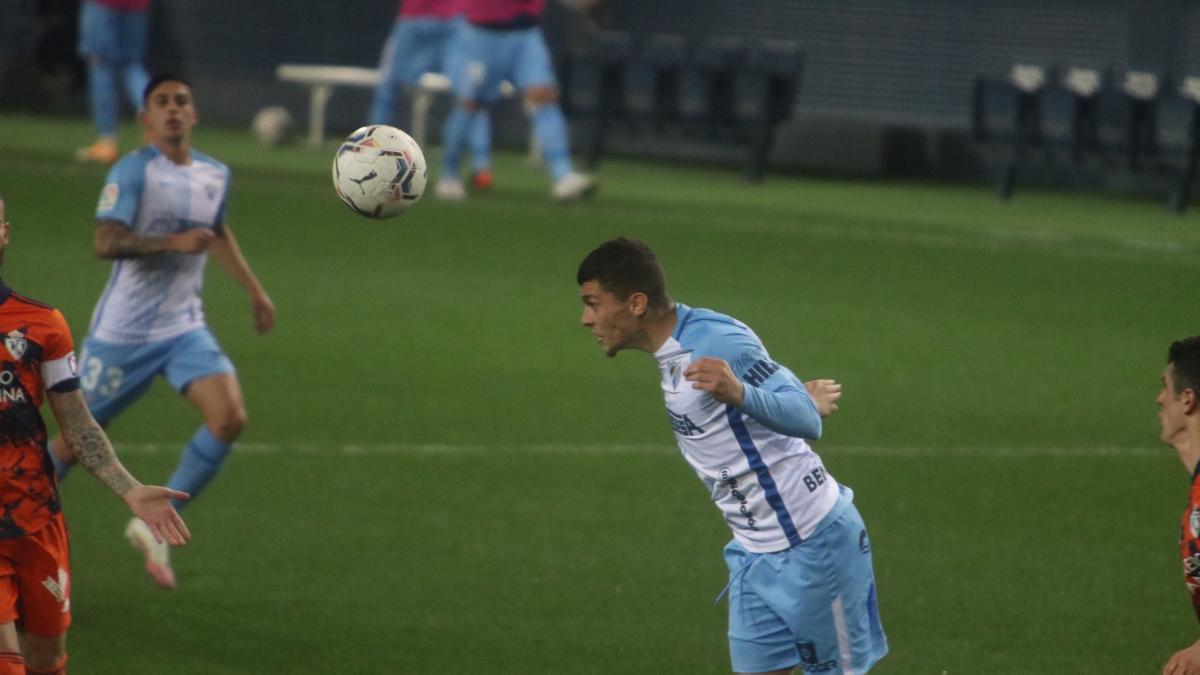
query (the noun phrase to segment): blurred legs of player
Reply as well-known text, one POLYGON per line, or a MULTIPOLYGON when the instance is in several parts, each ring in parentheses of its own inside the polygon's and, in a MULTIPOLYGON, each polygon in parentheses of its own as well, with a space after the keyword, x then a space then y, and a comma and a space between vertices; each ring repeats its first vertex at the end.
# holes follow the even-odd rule
MULTIPOLYGON (((217 474, 246 424, 246 413, 244 399, 233 365, 207 329, 201 328, 170 339, 135 345, 115 345, 86 337, 80 363, 82 388, 94 417, 104 426, 148 391, 155 377, 161 374, 199 410, 204 420, 185 447, 168 485, 189 493, 193 502, 217 474)), ((124 534, 131 545, 143 554, 146 569, 158 586, 170 589, 176 586, 168 545, 156 541, 144 523, 134 517, 127 526, 124 534)), ((51 454, 61 481, 76 459, 59 436, 51 442, 51 454)), ((181 511, 187 502, 174 502, 176 509, 181 511)))
POLYGON ((493 181, 491 166, 491 122, 490 115, 487 109, 482 109, 475 116, 469 128, 469 143, 473 160, 472 187, 476 190, 487 190, 492 187, 493 181))
POLYGON ((498 99, 502 81, 510 80, 523 95, 532 109, 534 131, 553 185, 552 194, 558 200, 573 200, 590 194, 597 187, 593 178, 573 171, 570 161, 566 122, 558 102, 557 85, 548 51, 540 29, 494 30, 466 24, 461 30, 457 43, 457 52, 448 69, 459 102, 445 123, 443 172, 435 186, 435 195, 442 198, 461 198, 465 193, 461 186, 458 163, 474 121, 482 108, 498 99))
POLYGON ((118 78, 135 110, 140 108, 143 91, 149 80, 149 76, 142 65, 148 34, 148 12, 114 10, 91 2, 85 2, 81 8, 78 52, 86 59, 88 66, 90 112, 98 134, 97 140, 91 145, 76 151, 76 158, 80 161, 110 164, 118 160, 117 119, 119 105, 118 78))
MULTIPOLYGON (((447 20, 439 18, 409 17, 395 21, 392 31, 384 46, 380 60, 380 82, 375 88, 369 115, 369 124, 394 124, 398 93, 402 87, 411 91, 418 87, 424 73, 445 73, 459 31, 464 24, 462 19, 447 20)), ((472 120, 468 132, 470 148, 474 160, 473 187, 480 189, 490 188, 492 183, 490 154, 491 148, 491 121, 488 111, 484 110, 472 120)))
POLYGON ((0 662, 0 675, 55 674, 65 673, 67 659, 66 648, 66 632, 71 622, 70 603, 70 571, 68 545, 65 520, 60 513, 46 526, 30 535, 0 541, 0 662), (19 632, 16 623, 19 619, 21 626, 19 632))

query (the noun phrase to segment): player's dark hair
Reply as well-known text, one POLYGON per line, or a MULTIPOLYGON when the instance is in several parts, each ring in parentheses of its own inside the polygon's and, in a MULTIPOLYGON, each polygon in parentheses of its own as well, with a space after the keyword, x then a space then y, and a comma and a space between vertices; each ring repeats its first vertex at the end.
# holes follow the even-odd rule
POLYGON ((666 291, 665 275, 659 260, 651 249, 639 239, 619 237, 603 243, 587 255, 580 265, 577 274, 577 283, 581 285, 592 280, 598 281, 602 289, 623 300, 638 291, 646 294, 649 306, 656 309, 668 309, 672 302, 666 291))
POLYGON ((177 82, 186 85, 190 89, 192 86, 189 80, 178 74, 171 72, 162 72, 152 76, 143 91, 143 107, 145 107, 152 92, 160 85, 166 82, 177 82))
POLYGON ((1189 388, 1200 395, 1200 335, 1178 340, 1172 343, 1168 351, 1167 362, 1173 365, 1173 375, 1172 379, 1174 388, 1177 393, 1189 388))

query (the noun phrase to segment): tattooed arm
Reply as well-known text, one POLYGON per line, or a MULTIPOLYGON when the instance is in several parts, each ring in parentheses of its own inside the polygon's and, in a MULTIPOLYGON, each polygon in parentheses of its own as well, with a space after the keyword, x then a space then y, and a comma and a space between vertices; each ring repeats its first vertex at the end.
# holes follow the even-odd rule
POLYGON ((138 235, 122 222, 113 220, 97 220, 94 235, 94 252, 98 257, 106 259, 121 259, 143 257, 165 252, 199 253, 205 251, 215 236, 212 230, 202 227, 192 228, 179 233, 167 236, 138 235))
POLYGON ((190 535, 185 524, 171 504, 172 499, 188 499, 187 493, 156 486, 144 486, 130 474, 117 457, 105 433, 88 410, 81 391, 77 389, 65 392, 47 391, 48 401, 69 449, 89 472, 125 501, 132 511, 147 524, 158 539, 176 545, 186 543, 190 535))

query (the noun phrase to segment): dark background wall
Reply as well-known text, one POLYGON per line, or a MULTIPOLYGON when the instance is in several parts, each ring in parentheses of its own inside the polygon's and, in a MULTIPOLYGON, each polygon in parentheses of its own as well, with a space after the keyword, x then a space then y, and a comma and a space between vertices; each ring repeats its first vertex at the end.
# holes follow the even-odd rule
MULTIPOLYGON (((642 35, 668 31, 696 39, 717 35, 795 40, 806 50, 806 68, 796 118, 781 128, 774 164, 864 172, 969 171, 973 152, 965 141, 971 81, 978 73, 1004 74, 1014 61, 1120 69, 1139 67, 1169 75, 1200 74, 1200 0, 843 0, 835 3, 810 0, 609 0, 596 16, 603 26, 642 35)), ((191 75, 202 92, 207 120, 243 125, 261 106, 282 102, 304 119, 307 97, 301 89, 274 81, 274 67, 281 62, 322 63, 374 66, 393 17, 393 0, 257 0, 154 0, 150 62, 154 68, 178 68, 191 75)), ((80 73, 55 64, 74 38, 69 22, 72 0, 3 0, 0 4, 0 108, 79 113, 85 109, 80 73)), ((546 31, 555 51, 587 38, 583 20, 551 2, 546 31)), ((358 125, 369 101, 367 91, 346 89, 335 94, 329 109, 331 128, 342 130, 358 125)), ((500 136, 516 143, 526 127, 515 104, 500 116, 500 136)), ((656 146, 654 151, 670 153, 673 148, 656 146)))

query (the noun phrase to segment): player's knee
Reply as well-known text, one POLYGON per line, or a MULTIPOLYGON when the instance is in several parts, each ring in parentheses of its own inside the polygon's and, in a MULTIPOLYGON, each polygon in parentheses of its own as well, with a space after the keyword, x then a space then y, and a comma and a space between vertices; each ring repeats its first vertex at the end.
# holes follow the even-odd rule
POLYGON ((27 635, 25 641, 25 664, 26 672, 30 675, 56 675, 66 672, 67 655, 65 646, 65 636, 59 636, 52 638, 35 637, 27 635))
POLYGON ((225 442, 234 442, 240 435, 248 422, 248 416, 244 407, 237 406, 225 409, 207 422, 210 430, 215 437, 225 442))
POLYGON ((525 93, 525 99, 528 104, 535 107, 557 103, 558 99, 558 93, 556 87, 548 85, 542 85, 528 88, 525 93))

